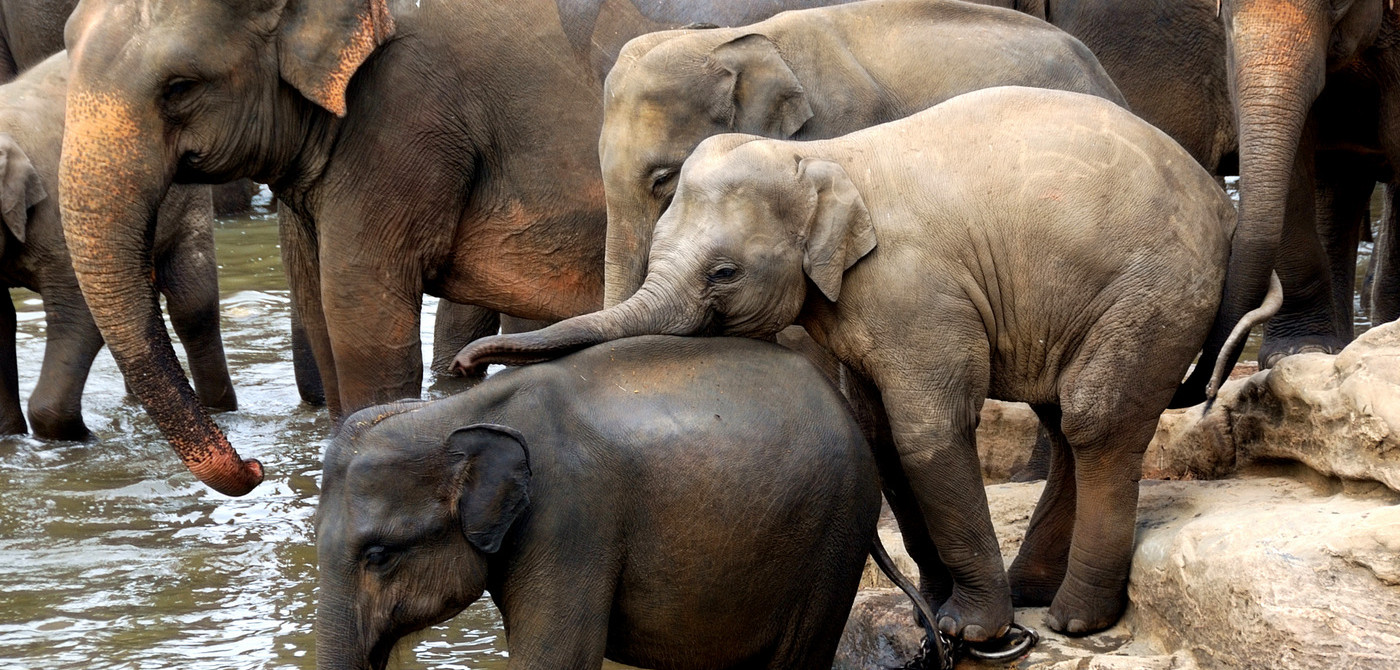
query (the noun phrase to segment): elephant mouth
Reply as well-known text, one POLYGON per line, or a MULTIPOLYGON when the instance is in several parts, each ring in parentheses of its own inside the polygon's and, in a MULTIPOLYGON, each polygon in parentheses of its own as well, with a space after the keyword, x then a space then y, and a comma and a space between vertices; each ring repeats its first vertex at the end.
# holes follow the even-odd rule
POLYGON ((387 670, 388 665, 394 649, 399 639, 392 636, 386 636, 380 638, 371 649, 368 655, 368 668, 371 670, 387 670))

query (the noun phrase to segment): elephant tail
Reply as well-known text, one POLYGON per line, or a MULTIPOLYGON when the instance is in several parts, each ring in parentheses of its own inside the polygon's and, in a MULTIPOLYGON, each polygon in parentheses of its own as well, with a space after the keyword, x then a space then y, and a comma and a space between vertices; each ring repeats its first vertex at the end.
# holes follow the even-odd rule
POLYGON ((909 579, 894 564, 876 531, 869 552, 879 568, 913 603, 917 622, 925 630, 924 648, 934 656, 928 667, 942 669, 942 659, 953 657, 945 647, 949 642, 936 627, 936 617, 933 608, 909 579))
MULTIPOLYGON (((1244 315, 1238 321, 1218 353, 1213 371, 1204 388, 1197 388, 1193 381, 1203 377, 1199 375, 1193 375, 1178 390, 1169 407, 1174 408, 1188 407, 1205 401, 1207 411, 1215 399, 1228 371, 1229 363, 1237 358, 1237 352, 1243 345, 1251 329, 1275 315, 1283 304, 1283 290, 1277 272, 1271 272, 1269 288, 1262 304, 1244 315)), ((1197 365, 1205 365, 1207 360, 1203 357, 1197 365)))

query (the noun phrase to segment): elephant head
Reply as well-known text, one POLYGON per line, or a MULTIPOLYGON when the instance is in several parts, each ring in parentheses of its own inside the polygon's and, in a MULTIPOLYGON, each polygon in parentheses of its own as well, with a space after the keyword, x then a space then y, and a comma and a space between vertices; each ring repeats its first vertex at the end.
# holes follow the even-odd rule
POLYGON ((242 461, 199 403, 175 357, 160 314, 152 276, 151 246, 156 211, 170 185, 177 182, 220 183, 245 176, 273 184, 294 181, 309 169, 307 152, 347 110, 346 89, 357 69, 395 30, 385 0, 190 0, 169 3, 146 0, 84 0, 69 21, 65 36, 72 60, 60 178, 64 230, 78 279, 96 322, 130 386, 190 470, 205 483, 225 494, 243 495, 263 479, 258 461, 242 461))
POLYGON ((479 598, 486 588, 488 556, 499 551, 506 533, 528 504, 531 472, 523 436, 508 427, 479 423, 454 430, 441 441, 426 440, 402 409, 371 408, 349 418, 346 429, 327 449, 323 485, 315 523, 320 589, 316 625, 318 670, 384 670, 395 644, 405 635, 449 619, 479 598))
POLYGON ((716 30, 705 39, 673 39, 696 31, 674 31, 645 35, 629 42, 606 81, 604 124, 599 144, 608 218, 606 257, 605 306, 614 306, 638 290, 646 273, 647 253, 655 224, 673 199, 682 163, 702 140, 713 135, 734 132, 784 139, 791 137, 814 115, 803 86, 773 41, 760 34, 748 32, 735 37, 733 30, 716 30))
MULTIPOLYGON (((1218 353, 1234 324, 1265 297, 1284 231, 1285 212, 1297 161, 1311 160, 1311 156, 1299 154, 1312 106, 1324 87, 1329 73, 1359 58, 1376 39, 1386 18, 1386 0, 1222 0, 1220 9, 1227 40, 1227 67, 1239 131, 1240 216, 1233 240, 1229 269, 1220 309, 1205 348, 1202 361, 1218 353)), ((1183 388, 1195 390, 1188 402, 1203 400, 1199 393, 1210 373, 1210 366, 1202 365, 1183 388)))
POLYGON ((595 313, 579 316, 531 333, 484 338, 462 349, 453 367, 464 372, 488 363, 521 364, 551 359, 605 341, 648 334, 685 335, 706 334, 769 338, 796 320, 814 287, 829 302, 839 299, 846 271, 876 247, 875 229, 862 196, 844 169, 833 161, 799 155, 790 144, 730 133, 703 141, 683 167, 674 201, 657 224, 646 277, 639 291, 622 303, 595 313))

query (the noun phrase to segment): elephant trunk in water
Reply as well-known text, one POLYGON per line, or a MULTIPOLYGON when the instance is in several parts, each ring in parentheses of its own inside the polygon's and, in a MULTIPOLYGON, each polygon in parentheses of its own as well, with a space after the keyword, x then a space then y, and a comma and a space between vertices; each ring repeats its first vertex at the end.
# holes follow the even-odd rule
POLYGON ((676 289, 666 287, 650 278, 633 296, 613 307, 567 320, 534 332, 484 338, 464 347, 453 362, 453 371, 461 375, 489 364, 521 365, 551 360, 572 352, 604 342, 641 335, 691 335, 704 329, 706 318, 701 310, 683 307, 700 303, 676 297, 676 289))
POLYGON ((179 365, 162 318, 153 277, 152 241, 156 210, 172 179, 161 147, 152 138, 162 137, 154 120, 146 118, 118 96, 73 82, 70 88, 60 173, 63 226, 76 274, 95 321, 129 385, 192 473, 208 486, 228 495, 244 495, 262 481, 262 466, 255 460, 243 461, 205 411, 179 365))
MULTIPOLYGON (((1235 230, 1222 300, 1196 370, 1178 391, 1172 407, 1186 407, 1203 401, 1213 366, 1232 330, 1245 314, 1264 302, 1280 247, 1289 192, 1298 151, 1310 107, 1320 92, 1325 75, 1325 28, 1303 12, 1277 12, 1271 7, 1248 7, 1234 15, 1229 67, 1235 94, 1240 133, 1240 214, 1235 230)), ((1237 348, 1224 365, 1227 372, 1240 356, 1237 348)))

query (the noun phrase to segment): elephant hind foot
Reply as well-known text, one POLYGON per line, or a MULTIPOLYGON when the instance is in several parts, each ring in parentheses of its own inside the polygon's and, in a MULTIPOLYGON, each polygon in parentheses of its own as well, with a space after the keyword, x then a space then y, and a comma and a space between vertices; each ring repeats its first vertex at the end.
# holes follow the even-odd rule
POLYGON ((1267 338, 1261 347, 1258 358, 1260 369, 1268 369, 1274 366, 1285 357, 1296 354, 1309 353, 1337 354, 1349 343, 1341 338, 1329 335, 1311 335, 1306 337, 1288 338, 1267 338))
POLYGON ((89 439, 91 435, 80 414, 47 407, 41 404, 31 403, 29 414, 35 437, 48 440, 81 441, 89 439))
POLYGON ((1062 634, 1073 636, 1087 635, 1107 629, 1117 622, 1126 608, 1126 588, 1111 590, 1090 587, 1067 580, 1054 598, 1045 620, 1048 627, 1062 634))

